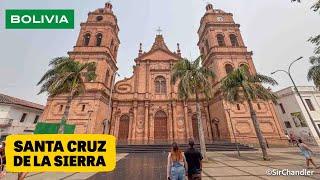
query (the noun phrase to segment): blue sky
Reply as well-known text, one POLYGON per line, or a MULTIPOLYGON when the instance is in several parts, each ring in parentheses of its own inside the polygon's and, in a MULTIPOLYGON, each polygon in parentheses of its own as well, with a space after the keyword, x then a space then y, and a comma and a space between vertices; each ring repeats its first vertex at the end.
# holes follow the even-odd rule
MULTIPOLYGON (((106 0, 2 0, 0 4, 0 92, 42 104, 46 103, 46 95, 37 95, 39 88, 35 86, 39 79, 48 68, 48 62, 54 57, 66 55, 67 51, 72 50, 78 35, 80 22, 86 21, 88 12, 103 7, 106 0), (4 25, 4 9, 75 9, 75 30, 5 30, 4 25)), ((302 56, 306 57, 304 61, 297 63, 293 68, 293 76, 299 85, 310 85, 305 78, 309 66, 307 58, 312 55, 313 45, 306 41, 309 37, 320 33, 320 15, 310 11, 312 1, 306 1, 302 4, 290 3, 290 0, 216 0, 212 2, 215 8, 233 13, 235 21, 241 25, 241 32, 248 49, 254 52, 253 58, 258 72, 266 74, 280 68, 286 68, 290 61, 302 56)), ((206 1, 198 0, 114 0, 112 3, 119 22, 121 44, 118 57, 118 65, 121 78, 131 76, 133 64, 138 52, 139 43, 141 42, 145 51, 149 50, 154 40, 157 28, 161 26, 167 44, 172 51, 176 50, 176 43, 180 42, 183 56, 193 58, 199 55, 199 51, 196 45, 198 39, 197 32, 201 18, 205 11, 206 1)), ((280 85, 272 89, 276 90, 290 86, 290 80, 283 74, 274 75, 280 85)))

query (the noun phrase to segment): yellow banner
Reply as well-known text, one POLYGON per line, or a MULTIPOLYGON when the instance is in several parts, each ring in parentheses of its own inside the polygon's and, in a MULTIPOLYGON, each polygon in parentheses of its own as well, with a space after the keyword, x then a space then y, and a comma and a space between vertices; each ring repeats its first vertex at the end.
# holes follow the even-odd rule
POLYGON ((48 135, 11 135, 6 138, 6 145, 5 149, 6 153, 6 159, 7 163, 6 168, 8 172, 105 172, 114 170, 116 163, 116 141, 114 136, 109 135, 87 134, 71 134, 73 135, 65 134, 52 134, 48 135))

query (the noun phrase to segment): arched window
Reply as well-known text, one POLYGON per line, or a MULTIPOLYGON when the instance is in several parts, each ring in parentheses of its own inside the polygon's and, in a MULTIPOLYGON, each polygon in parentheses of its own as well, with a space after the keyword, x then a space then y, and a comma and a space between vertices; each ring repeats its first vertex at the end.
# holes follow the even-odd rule
POLYGON ((90 41, 90 36, 92 36, 88 33, 84 35, 84 39, 83 42, 84 46, 88 46, 90 41))
POLYGON ((229 74, 234 70, 233 66, 230 64, 226 64, 225 67, 226 73, 229 74))
POLYGON ((114 82, 114 77, 115 76, 111 75, 110 82, 110 87, 112 87, 112 83, 114 82))
POLYGON ((217 37, 218 44, 220 47, 224 47, 225 46, 225 42, 224 37, 222 34, 218 34, 217 37))
POLYGON ((204 48, 202 47, 200 51, 202 56, 204 55, 204 48))
POLYGON ((230 40, 233 47, 238 47, 239 45, 236 35, 232 34, 228 37, 230 37, 230 40))
POLYGON ((206 40, 205 43, 206 48, 206 52, 209 53, 210 49, 208 40, 206 40))
POLYGON ((110 74, 109 70, 107 70, 105 80, 105 85, 108 86, 109 78, 110 78, 110 74))
POLYGON ((101 46, 102 38, 102 34, 100 33, 96 35, 96 46, 101 46))
POLYGON ((164 77, 162 76, 158 76, 157 78, 156 76, 155 83, 155 89, 156 93, 165 94, 166 92, 166 81, 164 77))
POLYGON ((114 40, 112 38, 110 45, 110 50, 113 50, 114 44, 114 40))
POLYGON ((117 45, 114 49, 114 54, 116 55, 118 49, 117 45))

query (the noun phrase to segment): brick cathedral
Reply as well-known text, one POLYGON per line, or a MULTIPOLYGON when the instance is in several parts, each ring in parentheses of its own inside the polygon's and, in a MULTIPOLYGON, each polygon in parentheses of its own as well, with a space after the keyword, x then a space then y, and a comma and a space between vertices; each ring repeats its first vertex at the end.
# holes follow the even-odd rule
MULTIPOLYGON (((171 67, 182 57, 179 44, 176 51, 172 51, 167 47, 164 38, 161 34, 156 35, 154 42, 149 51, 145 52, 140 48, 133 67, 133 75, 129 78, 114 82, 117 70, 117 55, 120 42, 118 35, 119 31, 116 17, 112 10, 112 4, 106 2, 105 7, 89 13, 87 21, 81 24, 81 28, 74 50, 68 53, 71 58, 80 62, 96 62, 97 66, 96 73, 98 78, 93 82, 86 82, 86 92, 72 101, 69 117, 67 123, 76 125, 76 133, 103 133, 115 135, 119 141, 131 142, 158 143, 175 141, 184 142, 190 137, 198 138, 198 130, 196 120, 196 108, 195 101, 191 100, 184 102, 178 99, 177 86, 170 83, 171 67)), ((235 23, 232 14, 213 8, 213 4, 208 4, 204 15, 201 19, 198 33, 199 37, 198 46, 203 59, 203 65, 213 69, 217 76, 213 83, 213 89, 217 88, 217 82, 234 69, 246 64, 252 73, 256 72, 252 57, 252 52, 248 51, 244 43, 239 29, 240 25, 235 23)), ((257 140, 247 104, 230 104, 223 100, 220 95, 216 95, 211 101, 202 100, 201 104, 202 118, 206 142, 209 143, 218 140, 234 141, 233 131, 239 142, 256 144, 257 140)), ((254 104, 263 134, 271 144, 281 144, 284 134, 276 115, 273 102, 259 101, 254 104)), ((67 97, 62 95, 54 98, 49 97, 42 119, 49 122, 59 122, 63 114, 67 97)))

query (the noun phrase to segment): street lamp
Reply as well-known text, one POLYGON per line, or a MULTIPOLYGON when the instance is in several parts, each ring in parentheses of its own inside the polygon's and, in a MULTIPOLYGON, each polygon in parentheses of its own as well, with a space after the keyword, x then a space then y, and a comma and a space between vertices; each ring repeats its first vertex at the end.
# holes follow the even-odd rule
POLYGON ((109 116, 108 116, 110 119, 109 120, 107 119, 104 120, 104 134, 110 133, 109 131, 110 127, 109 129, 109 124, 111 124, 111 104, 112 97, 114 86, 116 74, 119 78, 120 76, 120 74, 116 72, 114 72, 111 86, 109 97, 109 116))
POLYGON ((238 145, 237 140, 237 139, 235 135, 232 121, 230 113, 230 109, 225 109, 228 113, 229 118, 231 125, 232 130, 232 134, 233 134, 236 145, 237 150, 238 154, 239 158, 240 156, 239 143, 238 145))
POLYGON ((296 84, 293 79, 291 75, 291 68, 294 63, 302 59, 304 57, 301 57, 297 59, 292 62, 291 63, 289 66, 287 71, 281 69, 273 72, 271 73, 272 75, 278 72, 283 72, 287 74, 292 82, 293 85, 295 90, 299 97, 311 121, 313 126, 314 126, 314 130, 315 129, 318 136, 319 137, 320 137, 320 133, 309 111, 309 110, 306 105, 296 85, 296 84))

